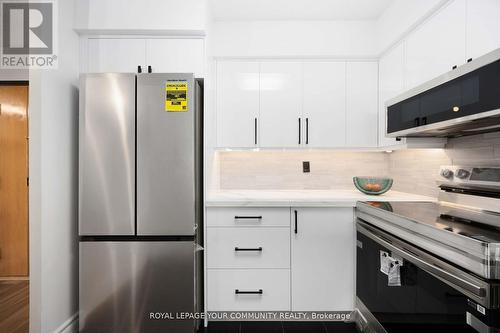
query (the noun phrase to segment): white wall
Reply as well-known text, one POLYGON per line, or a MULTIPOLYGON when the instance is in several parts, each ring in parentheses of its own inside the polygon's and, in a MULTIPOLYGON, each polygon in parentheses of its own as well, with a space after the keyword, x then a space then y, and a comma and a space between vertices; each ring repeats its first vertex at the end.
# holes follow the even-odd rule
MULTIPOLYGON (((62 332, 78 310, 78 253, 77 230, 77 202, 78 188, 77 179, 78 169, 77 160, 78 146, 77 142, 78 132, 78 94, 77 90, 78 68, 78 37, 73 30, 73 16, 75 0, 62 0, 58 2, 59 18, 59 48, 58 52, 59 68, 55 70, 30 71, 30 104, 29 108, 30 164, 30 333, 62 332)), ((70 326, 65 332, 72 331, 70 326)))
POLYGON ((450 0, 396 0, 383 12, 376 22, 376 27, 375 32, 377 39, 376 48, 377 54, 382 52, 402 38, 407 33, 414 28, 435 11, 450 0))
POLYGON ((104 30, 108 29, 137 30, 204 30, 206 23, 206 0, 119 0, 77 0, 77 5, 75 15, 75 28, 80 29, 91 29, 104 30))
POLYGON ((211 48, 208 53, 213 56, 250 57, 259 57, 263 56, 278 57, 314 56, 337 57, 370 57, 376 54, 375 21, 238 21, 220 21, 213 24, 211 48))
POLYGON ((5 81, 28 81, 29 79, 29 71, 27 70, 15 69, 0 69, 0 80, 5 81))

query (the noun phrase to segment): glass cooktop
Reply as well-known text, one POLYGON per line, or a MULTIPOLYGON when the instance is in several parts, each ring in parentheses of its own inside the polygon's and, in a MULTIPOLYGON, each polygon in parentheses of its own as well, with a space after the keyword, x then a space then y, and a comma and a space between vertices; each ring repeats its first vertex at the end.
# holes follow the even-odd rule
POLYGON ((449 209, 439 203, 427 202, 365 202, 363 203, 379 210, 386 211, 403 218, 438 229, 466 237, 478 240, 487 243, 500 243, 500 229, 487 225, 482 224, 469 220, 461 218, 456 218, 448 214, 449 209))

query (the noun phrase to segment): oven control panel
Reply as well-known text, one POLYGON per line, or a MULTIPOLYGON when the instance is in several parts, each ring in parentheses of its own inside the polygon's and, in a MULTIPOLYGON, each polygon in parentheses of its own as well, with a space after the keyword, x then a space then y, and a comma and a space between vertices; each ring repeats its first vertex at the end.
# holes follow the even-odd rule
POLYGON ((441 166, 438 178, 438 183, 449 183, 479 185, 500 186, 500 167, 479 167, 457 166, 441 166))

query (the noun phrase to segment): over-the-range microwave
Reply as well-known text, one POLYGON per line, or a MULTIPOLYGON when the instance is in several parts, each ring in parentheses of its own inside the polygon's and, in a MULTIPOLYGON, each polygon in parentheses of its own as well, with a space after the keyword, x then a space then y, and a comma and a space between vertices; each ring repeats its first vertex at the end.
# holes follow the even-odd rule
POLYGON ((393 138, 412 137, 455 137, 496 131, 500 131, 500 48, 454 69, 449 72, 410 90, 386 102, 386 115, 387 119, 386 135, 393 138))

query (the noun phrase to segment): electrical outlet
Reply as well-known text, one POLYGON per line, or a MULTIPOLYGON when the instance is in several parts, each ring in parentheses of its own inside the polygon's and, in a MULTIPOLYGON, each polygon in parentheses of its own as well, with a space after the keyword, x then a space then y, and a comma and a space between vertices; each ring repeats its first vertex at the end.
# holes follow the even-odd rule
POLYGON ((310 173, 310 162, 308 161, 303 161, 303 173, 310 173))

